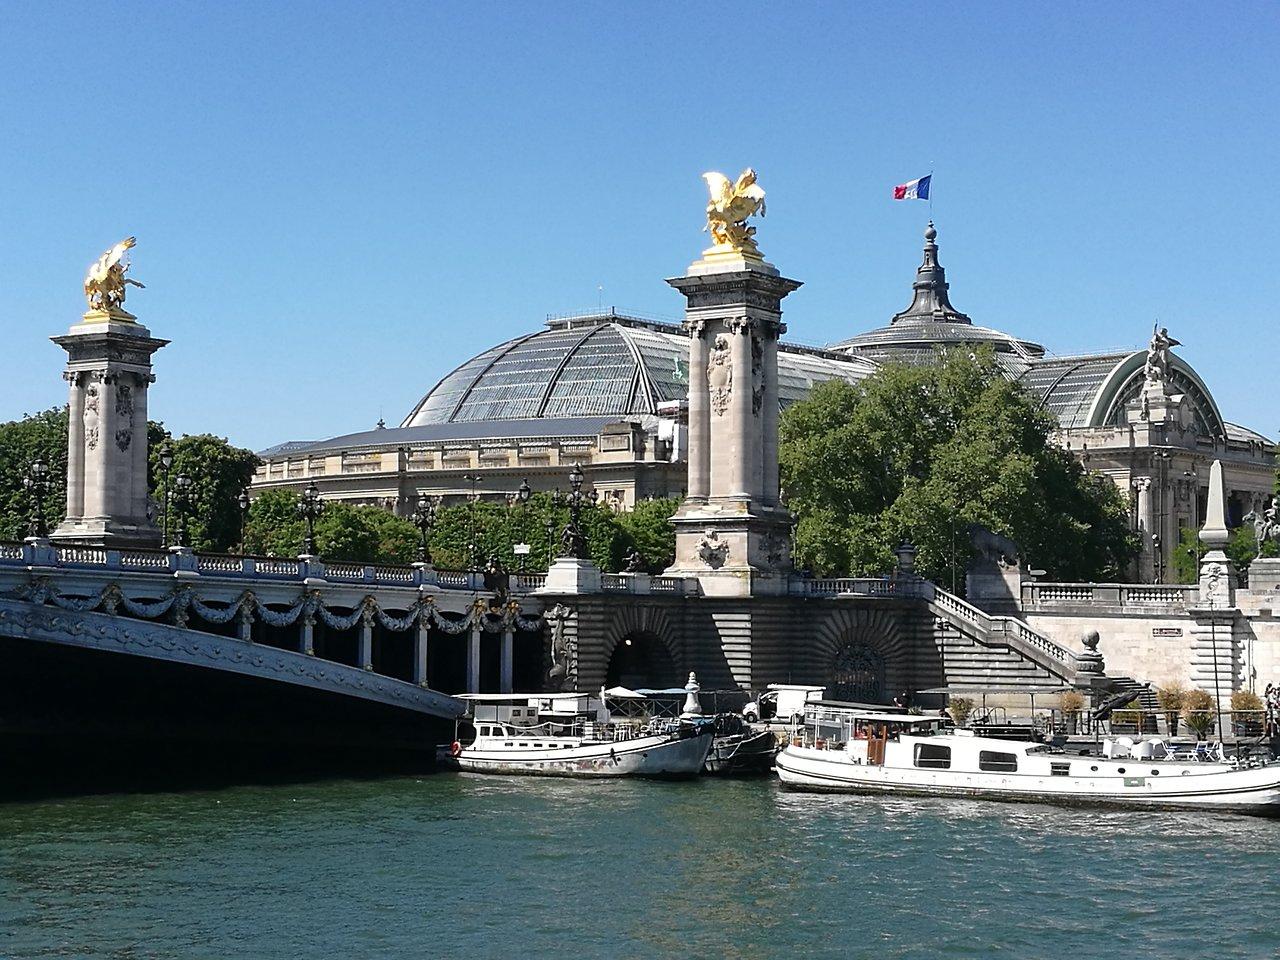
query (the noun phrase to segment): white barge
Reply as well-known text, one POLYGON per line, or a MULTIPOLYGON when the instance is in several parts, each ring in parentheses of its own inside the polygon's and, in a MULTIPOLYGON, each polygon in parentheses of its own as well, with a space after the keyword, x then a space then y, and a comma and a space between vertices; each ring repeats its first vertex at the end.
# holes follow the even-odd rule
POLYGON ((614 720, 602 698, 576 694, 471 696, 473 706, 470 720, 460 722, 454 742, 438 749, 437 758, 443 767, 479 773, 590 778, 630 776, 657 778, 688 778, 700 773, 712 744, 713 726, 682 723, 677 720, 655 720, 643 723, 614 720))
POLYGON ((1138 756, 1106 757, 1071 755, 1044 744, 975 736, 971 731, 945 728, 943 718, 866 712, 829 701, 806 706, 804 727, 774 761, 781 783, 794 789, 898 795, 920 795, 1155 809, 1196 809, 1280 817, 1280 763, 1257 760, 1224 762, 1176 758, 1150 743, 1138 745, 1138 756))

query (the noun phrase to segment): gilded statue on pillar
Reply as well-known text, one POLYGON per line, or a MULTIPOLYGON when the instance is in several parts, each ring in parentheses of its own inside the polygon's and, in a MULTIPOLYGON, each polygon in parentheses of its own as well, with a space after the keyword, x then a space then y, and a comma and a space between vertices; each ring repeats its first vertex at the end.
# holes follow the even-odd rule
POLYGON ((126 257, 128 251, 136 245, 136 237, 127 237, 107 250, 90 266, 84 281, 84 291, 91 310, 113 313, 121 313, 126 294, 126 288, 130 285, 145 289, 144 284, 126 275, 131 266, 126 257))
POLYGON ((709 231, 718 246, 755 258, 761 256, 754 238, 756 228, 747 224, 748 217, 765 215, 765 192, 757 183, 755 170, 747 167, 734 183, 721 173, 712 171, 702 174, 710 193, 710 199, 706 209, 707 225, 704 229, 709 231))

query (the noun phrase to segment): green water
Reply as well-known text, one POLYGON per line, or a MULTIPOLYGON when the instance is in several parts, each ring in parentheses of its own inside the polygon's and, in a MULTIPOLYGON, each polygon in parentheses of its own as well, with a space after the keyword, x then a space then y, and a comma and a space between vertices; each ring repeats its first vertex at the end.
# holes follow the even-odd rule
POLYGON ((0 955, 7 957, 177 958, 546 957, 827 957, 912 958, 1273 957, 1280 953, 1280 823, 1243 818, 1096 812, 964 801, 894 801, 785 793, 771 780, 589 783, 442 775, 424 778, 76 799, 0 807, 0 955))

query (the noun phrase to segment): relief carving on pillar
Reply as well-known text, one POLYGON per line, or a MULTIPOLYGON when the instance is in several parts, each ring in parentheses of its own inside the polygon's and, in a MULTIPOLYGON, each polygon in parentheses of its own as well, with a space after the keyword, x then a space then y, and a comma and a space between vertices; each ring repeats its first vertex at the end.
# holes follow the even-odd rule
POLYGON ((716 416, 723 416, 728 408, 733 386, 733 374, 731 362, 731 348, 729 338, 722 334, 715 337, 709 356, 707 372, 711 406, 716 416))
POLYGON ((697 550, 698 555, 709 567, 716 569, 724 565, 727 561, 729 554, 729 543, 720 540, 716 531, 711 528, 707 528, 702 539, 699 543, 697 550))
POLYGON ((119 382, 116 386, 115 408, 116 414, 122 425, 115 433, 115 442, 121 453, 127 450, 131 442, 134 405, 131 386, 119 382))
POLYGON ((99 437, 100 394, 98 385, 91 382, 85 391, 84 414, 83 414, 85 445, 87 449, 92 450, 96 448, 99 437))

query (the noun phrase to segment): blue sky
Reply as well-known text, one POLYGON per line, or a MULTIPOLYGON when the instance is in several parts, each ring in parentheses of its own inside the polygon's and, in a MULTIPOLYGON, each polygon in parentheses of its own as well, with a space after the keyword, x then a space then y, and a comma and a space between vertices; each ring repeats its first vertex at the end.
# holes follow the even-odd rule
POLYGON ((0 161, 5 348, 0 354, 0 419, 65 402, 61 351, 49 342, 85 309, 79 285, 87 264, 122 235, 138 235, 133 274, 149 285, 127 303, 169 345, 159 355, 150 411, 177 432, 213 432, 254 448, 397 422, 438 378, 480 348, 538 327, 548 315, 607 305, 675 318, 683 304, 662 278, 679 274, 702 248, 703 170, 756 167, 770 200, 758 237, 767 257, 806 285, 786 302, 792 338, 827 343, 879 325, 908 302, 928 205, 889 200, 891 186, 935 169, 934 213, 954 304, 977 322, 1037 340, 1058 354, 1143 345, 1157 317, 1212 388, 1225 416, 1275 437, 1280 431, 1280 394, 1274 386, 1280 283, 1271 248, 1277 209, 1280 8, 1273 4, 806 4, 135 4, 121 5, 6 4, 0 161))

